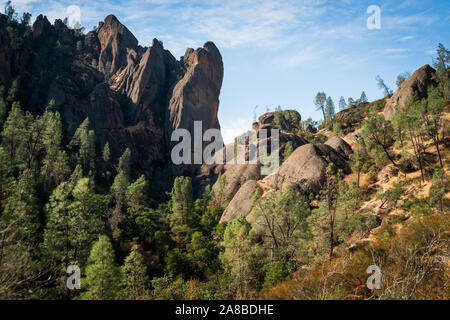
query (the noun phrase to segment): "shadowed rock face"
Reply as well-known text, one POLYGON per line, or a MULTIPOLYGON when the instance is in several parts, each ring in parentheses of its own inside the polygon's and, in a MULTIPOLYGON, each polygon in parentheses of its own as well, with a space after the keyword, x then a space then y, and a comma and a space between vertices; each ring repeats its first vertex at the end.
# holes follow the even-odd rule
POLYGON ((341 138, 336 136, 333 136, 325 142, 325 144, 330 146, 344 157, 348 160, 350 156, 353 152, 353 151, 350 145, 341 138))
MULTIPOLYGON (((223 76, 223 65, 220 52, 212 42, 207 42, 203 47, 196 50, 188 48, 185 55, 184 62, 177 61, 170 52, 164 49, 162 42, 154 39, 151 47, 147 48, 138 47, 136 38, 113 16, 108 16, 103 23, 99 24, 96 32, 100 46, 99 63, 99 70, 108 75, 107 65, 111 65, 111 89, 124 95, 127 101, 126 105, 127 111, 125 118, 126 133, 138 158, 139 165, 148 171, 153 161, 164 162, 168 160, 170 141, 170 136, 173 130, 180 128, 186 129, 193 133, 193 121, 202 121, 204 130, 211 128, 220 128, 217 116, 219 101, 219 97, 223 76)), ((97 42, 91 35, 89 40, 93 45, 92 51, 95 52, 97 42)))
POLYGON ((400 86, 392 96, 386 103, 384 111, 384 116, 386 120, 392 120, 394 115, 396 106, 403 108, 405 105, 407 100, 412 93, 416 93, 419 98, 423 98, 427 97, 427 87, 434 83, 433 77, 435 70, 427 64, 414 72, 408 79, 404 80, 400 86))
POLYGON ((216 46, 210 41, 197 50, 187 49, 184 61, 179 61, 155 39, 149 48, 140 47, 136 38, 115 16, 110 15, 93 30, 84 37, 84 44, 78 50, 76 35, 59 19, 52 25, 45 16, 39 15, 33 25, 32 30, 34 42, 20 51, 11 49, 8 33, 0 28, 0 85, 8 85, 20 73, 19 66, 29 74, 26 83, 28 87, 35 88, 41 96, 33 108, 28 96, 21 94, 21 106, 35 114, 41 113, 48 102, 54 100, 54 110, 60 112, 69 137, 87 116, 90 121, 90 127, 95 130, 97 147, 101 149, 108 140, 114 162, 126 148, 131 148, 138 169, 145 173, 151 173, 156 165, 168 165, 170 157, 170 135, 174 129, 181 128, 193 130, 193 122, 197 120, 203 121, 203 129, 220 128, 217 117, 223 74, 222 58, 216 46), (49 63, 48 52, 52 50, 60 50, 67 59, 58 64, 49 63), (54 49, 57 41, 61 44, 60 49, 54 49))
POLYGON ((185 71, 184 75, 180 81, 174 87, 169 106, 169 135, 174 129, 183 128, 193 132, 194 121, 202 120, 203 130, 212 129, 221 129, 217 117, 219 102, 219 97, 223 76, 223 64, 221 54, 213 42, 206 42, 203 47, 196 50, 188 48, 183 58, 185 71))
POLYGON ((118 19, 113 15, 109 15, 105 19, 103 23, 100 23, 96 31, 101 48, 99 59, 99 70, 104 73, 113 74, 127 63, 127 57, 129 49, 136 51, 138 45, 138 41, 128 29, 120 23, 118 19))

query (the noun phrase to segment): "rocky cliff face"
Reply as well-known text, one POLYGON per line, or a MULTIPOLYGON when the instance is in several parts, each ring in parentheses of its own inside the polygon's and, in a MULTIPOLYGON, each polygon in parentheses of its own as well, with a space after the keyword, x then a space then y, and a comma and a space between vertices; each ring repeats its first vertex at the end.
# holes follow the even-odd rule
POLYGON ((218 49, 212 42, 206 42, 203 47, 196 50, 190 48, 186 50, 183 61, 185 72, 182 78, 174 87, 169 107, 169 117, 170 129, 184 128, 193 133, 194 121, 202 121, 203 126, 203 130, 214 128, 215 129, 220 129, 217 115, 219 103, 219 97, 223 76, 223 67, 222 58, 218 49))
POLYGON ((14 79, 19 79, 23 90, 27 88, 37 93, 35 99, 21 95, 22 107, 38 114, 50 100, 54 101, 53 108, 61 113, 69 137, 85 118, 89 117, 91 127, 95 130, 98 150, 102 148, 105 142, 109 142, 113 158, 118 158, 127 147, 132 150, 138 170, 150 174, 155 166, 168 163, 170 134, 174 130, 180 128, 192 130, 194 120, 203 121, 203 129, 220 128, 217 116, 220 92, 223 76, 223 65, 220 52, 211 41, 196 50, 187 48, 184 60, 179 62, 169 51, 164 49, 162 42, 155 39, 149 48, 140 47, 136 38, 115 16, 110 15, 94 30, 83 36, 77 35, 58 19, 53 26, 45 16, 39 15, 31 28, 32 36, 27 45, 15 50, 10 48, 10 40, 5 28, 0 28, 0 85, 10 86, 14 79))

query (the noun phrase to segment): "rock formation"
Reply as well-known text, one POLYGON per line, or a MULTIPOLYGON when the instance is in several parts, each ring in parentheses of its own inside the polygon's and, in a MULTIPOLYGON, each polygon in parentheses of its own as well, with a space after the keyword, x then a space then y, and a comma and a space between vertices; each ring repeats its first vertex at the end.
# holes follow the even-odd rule
POLYGON ((336 167, 343 170, 346 173, 351 173, 346 158, 328 145, 324 144, 312 145, 314 144, 306 144, 296 149, 284 163, 280 167, 278 173, 270 176, 268 182, 273 189, 282 190, 287 186, 290 185, 297 191, 308 196, 311 193, 318 194, 326 181, 326 169, 329 163, 333 162, 336 167))
POLYGON ((384 116, 386 120, 392 120, 394 115, 396 106, 400 107, 400 108, 404 107, 407 100, 412 93, 416 93, 419 98, 423 98, 427 96, 427 90, 429 85, 434 84, 433 76, 435 72, 435 70, 427 64, 417 70, 408 78, 402 82, 400 86, 393 95, 389 99, 386 103, 384 111, 384 116))
POLYGON ((332 137, 328 139, 325 143, 326 145, 330 146, 336 151, 344 157, 348 159, 353 152, 353 151, 350 145, 341 138, 337 136, 332 136, 332 137))
POLYGON ((229 221, 234 219, 238 216, 242 214, 246 216, 252 211, 253 207, 253 199, 255 192, 259 189, 257 181, 253 180, 248 180, 239 190, 228 205, 223 214, 219 222, 229 221))
POLYGON ((168 166, 170 134, 174 129, 181 128, 192 130, 194 120, 202 121, 204 130, 211 128, 220 128, 217 117, 220 91, 223 77, 223 64, 220 52, 212 42, 208 42, 200 49, 187 49, 183 61, 177 61, 169 51, 164 49, 162 42, 155 39, 150 47, 142 48, 132 33, 114 16, 110 15, 93 30, 83 36, 78 35, 59 19, 52 25, 45 16, 39 15, 31 28, 33 41, 24 45, 20 50, 11 50, 9 36, 4 28, 0 28, 0 85, 9 86, 13 80, 28 77, 21 85, 24 91, 31 91, 29 95, 20 94, 22 107, 36 114, 40 114, 49 102, 53 100, 53 108, 61 113, 69 137, 87 116, 90 121, 90 127, 95 130, 97 147, 100 151, 108 140, 114 162, 126 148, 131 148, 137 169, 141 172, 151 174, 155 166, 168 166))

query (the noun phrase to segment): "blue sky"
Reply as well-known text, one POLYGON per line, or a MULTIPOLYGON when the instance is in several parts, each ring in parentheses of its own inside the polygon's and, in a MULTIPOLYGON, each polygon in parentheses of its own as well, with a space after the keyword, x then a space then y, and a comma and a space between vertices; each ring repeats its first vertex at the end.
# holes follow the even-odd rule
POLYGON ((311 117, 318 121, 322 115, 314 109, 313 98, 318 91, 324 91, 334 99, 336 106, 340 96, 358 98, 364 89, 370 101, 383 97, 381 91, 377 87, 375 78, 379 73, 391 88, 395 88, 395 79, 398 74, 407 71, 412 72, 424 64, 430 63, 438 42, 450 48, 450 1, 436 0, 380 1, 343 0, 339 1, 307 0, 194 0, 190 1, 170 0, 120 1, 55 1, 17 0, 12 3, 19 12, 28 11, 35 17, 40 13, 47 15, 50 21, 68 16, 68 7, 75 5, 81 9, 81 24, 90 30, 107 15, 112 13, 135 34, 141 45, 148 46, 155 37, 163 41, 164 45, 177 58, 184 54, 186 47, 198 48, 209 40, 214 41, 223 55, 225 74, 220 100, 219 117, 225 141, 230 142, 233 137, 250 128, 255 114, 259 115, 280 105, 283 109, 292 108, 297 109, 304 119, 311 117), (370 15, 366 11, 371 4, 381 8, 381 29, 369 30, 365 24, 370 15))

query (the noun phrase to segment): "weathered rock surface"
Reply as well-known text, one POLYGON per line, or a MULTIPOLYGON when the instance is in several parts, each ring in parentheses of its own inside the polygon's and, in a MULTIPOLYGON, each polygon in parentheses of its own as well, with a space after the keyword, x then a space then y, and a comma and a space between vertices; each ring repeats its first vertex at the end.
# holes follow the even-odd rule
POLYGON ((346 173, 351 173, 347 163, 347 159, 328 145, 324 144, 315 145, 311 144, 306 144, 296 149, 286 161, 281 166, 277 174, 270 176, 268 180, 270 186, 275 189, 279 190, 283 190, 286 186, 291 185, 295 190, 305 194, 318 194, 326 181, 326 168, 331 161, 336 167, 341 169, 346 173))
POLYGON ((220 128, 217 116, 220 92, 223 76, 223 65, 220 52, 211 41, 197 50, 187 49, 184 61, 177 61, 169 51, 164 49, 162 42, 154 39, 151 47, 142 48, 132 33, 114 16, 110 15, 93 30, 86 35, 81 47, 79 41, 83 39, 58 19, 53 26, 44 15, 39 15, 32 27, 33 41, 16 50, 11 49, 9 35, 4 28, 0 28, 0 85, 9 86, 14 79, 26 76, 26 81, 21 81, 21 89, 31 94, 20 94, 21 106, 35 114, 41 113, 50 100, 54 100, 53 109, 61 113, 65 129, 69 138, 84 119, 89 116, 90 127, 95 130, 97 148, 101 150, 107 140, 110 145, 112 160, 116 160, 126 148, 131 148, 137 169, 150 174, 155 166, 167 167, 169 160, 170 134, 174 129, 181 128, 192 130, 194 120, 203 121, 203 129, 220 128))
MULTIPOLYGON (((248 180, 259 180, 261 177, 261 168, 260 164, 250 164, 228 164, 224 165, 222 174, 225 178, 227 183, 223 193, 227 196, 234 195, 248 180)), ((217 184, 214 184, 213 189, 217 188, 217 184)))
POLYGON ((183 128, 193 133, 194 121, 201 121, 203 131, 210 129, 221 129, 217 117, 219 102, 219 96, 223 78, 223 64, 221 54, 213 42, 206 42, 203 47, 196 50, 189 48, 187 49, 183 59, 186 70, 183 77, 174 87, 169 106, 169 135, 174 129, 183 128))
POLYGON ((435 70, 427 64, 417 70, 408 78, 402 82, 400 86, 392 96, 386 103, 384 111, 384 116, 386 120, 392 120, 394 115, 396 106, 403 108, 405 105, 407 100, 412 93, 416 93, 419 98, 425 98, 427 95, 427 89, 429 85, 434 84, 433 76, 435 72, 435 70))
POLYGON ((255 192, 259 189, 257 181, 253 180, 249 180, 242 186, 234 196, 230 203, 229 203, 220 220, 220 222, 230 221, 234 219, 238 216, 242 214, 246 216, 252 211, 253 205, 253 199, 255 192))
POLYGON ((350 145, 341 138, 337 136, 333 136, 325 142, 325 144, 330 146, 336 151, 346 158, 349 159, 350 155, 354 152, 353 151, 350 145))
POLYGON ((129 50, 137 51, 138 41, 130 31, 123 25, 119 21, 114 15, 110 15, 105 18, 104 22, 99 23, 99 25, 96 31, 99 42, 101 47, 98 66, 101 72, 109 74, 113 74, 127 64, 127 56, 129 50))

